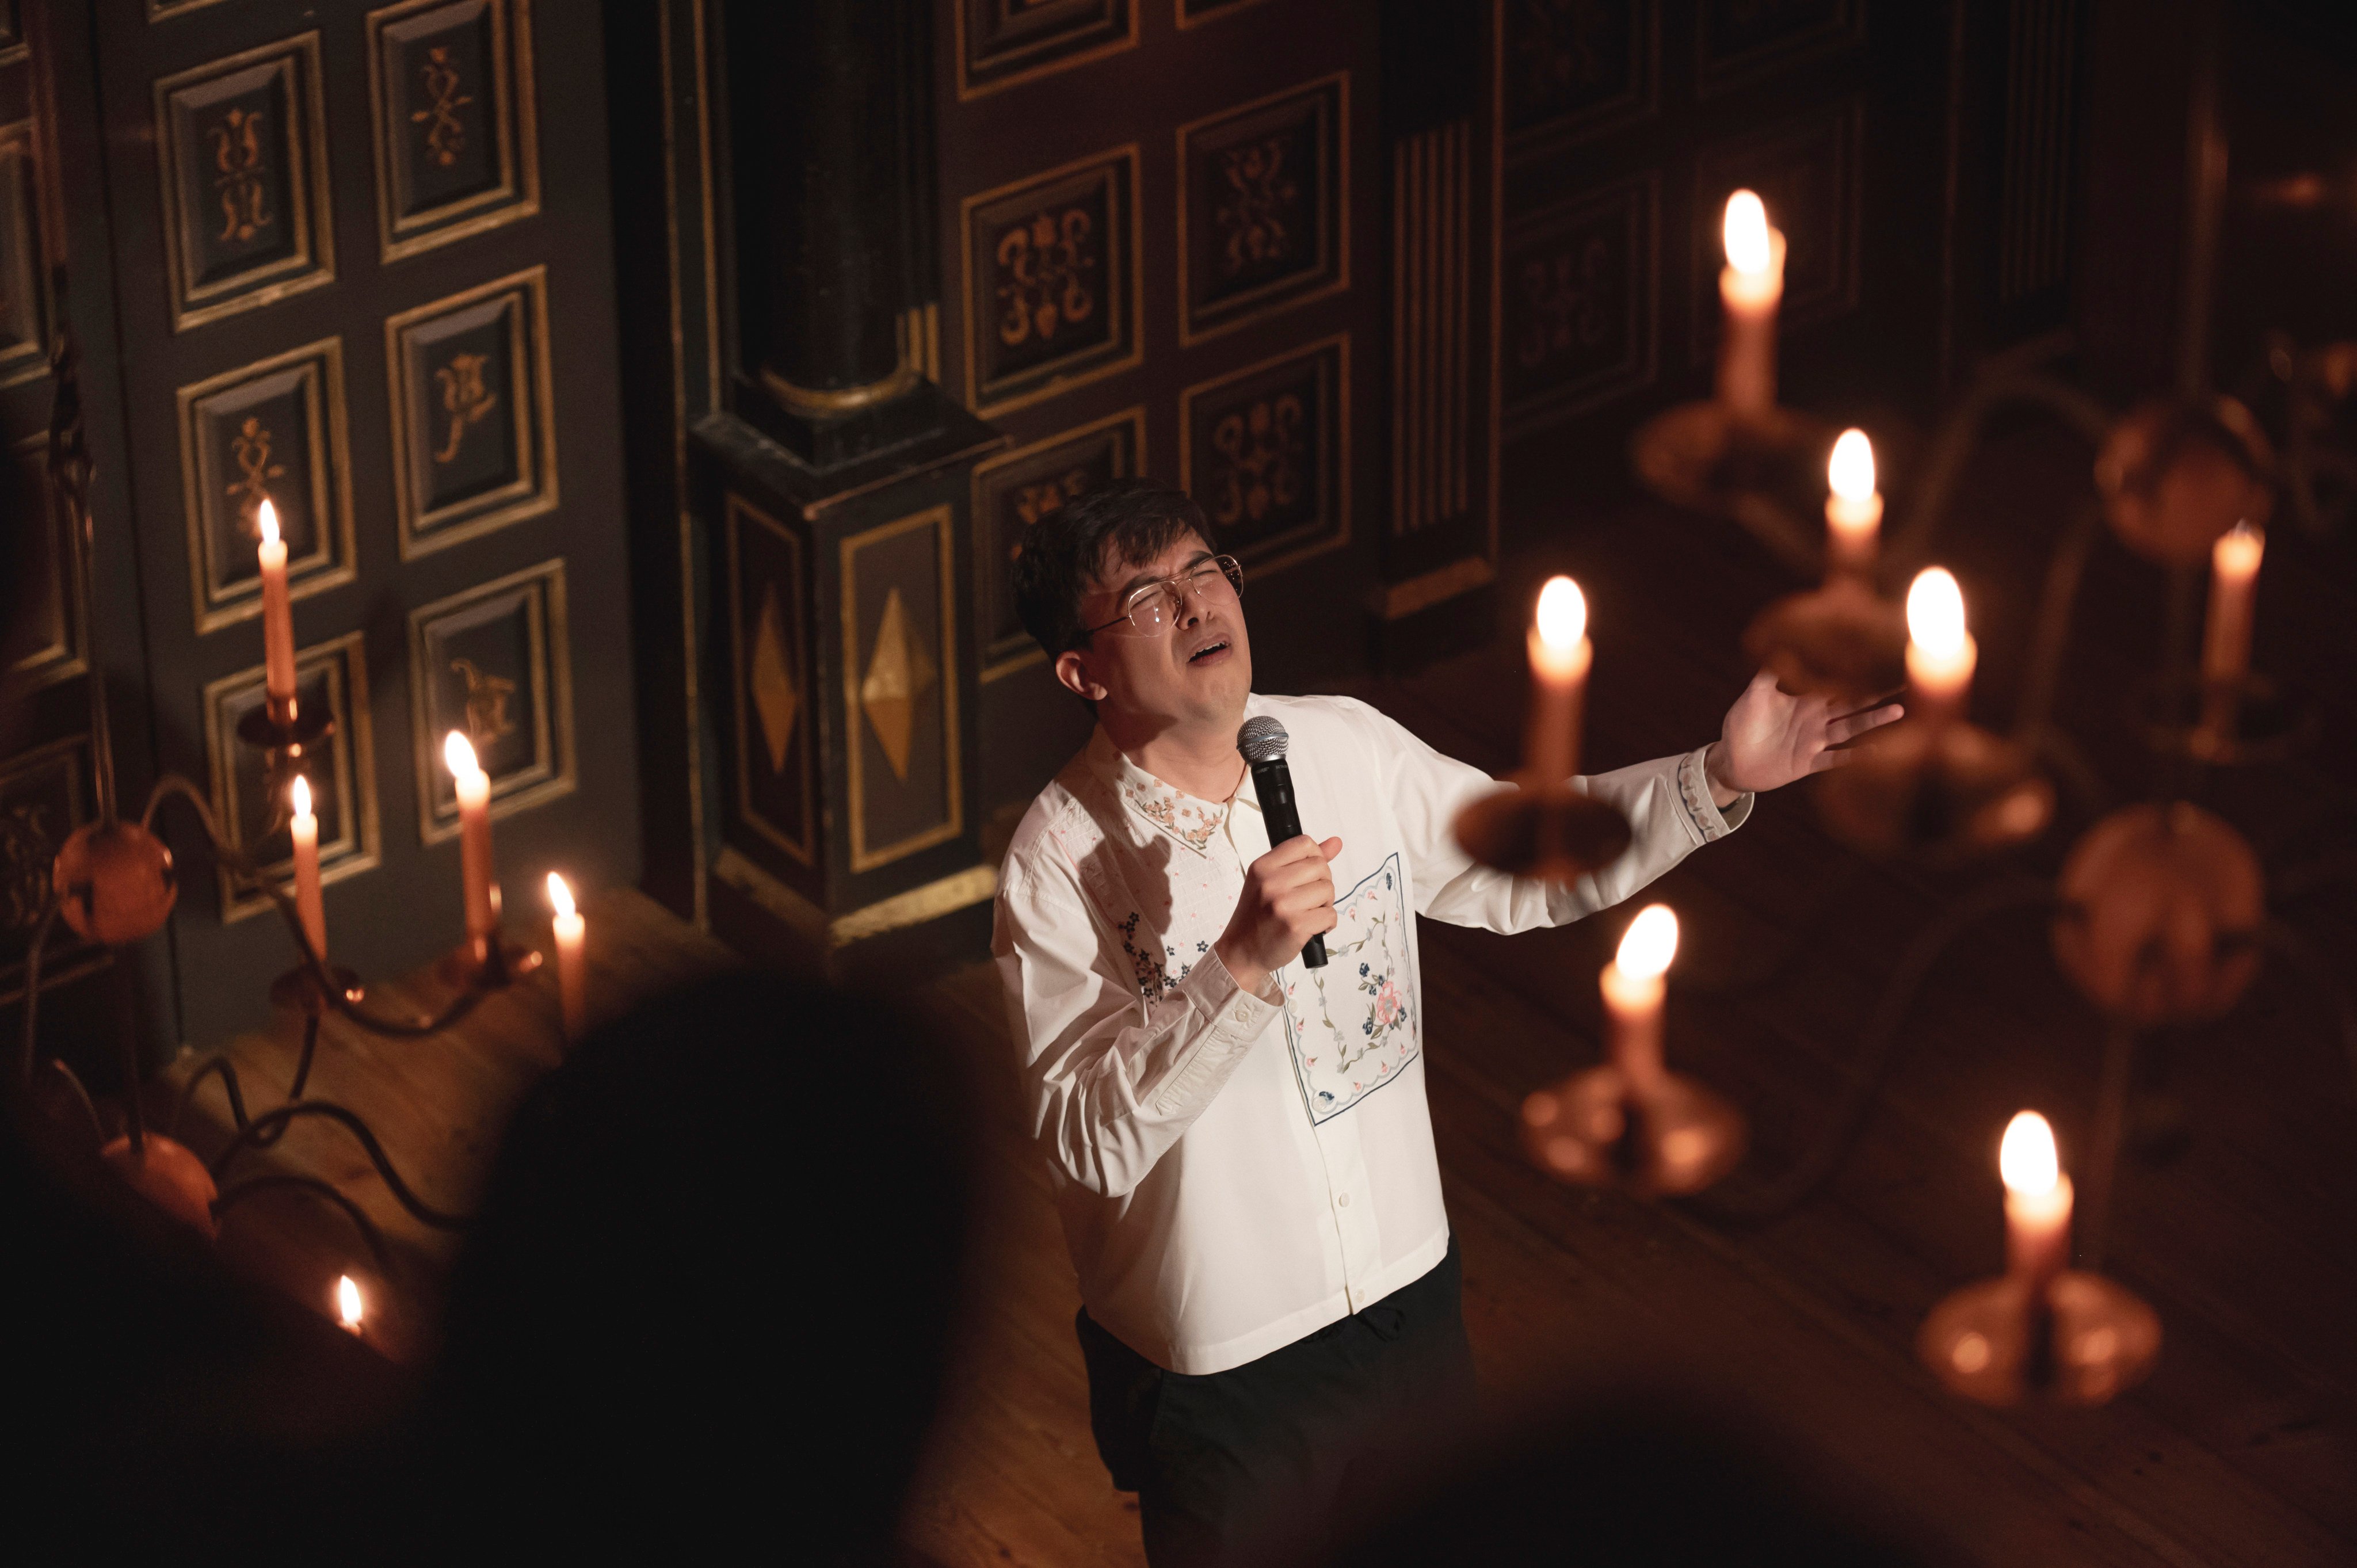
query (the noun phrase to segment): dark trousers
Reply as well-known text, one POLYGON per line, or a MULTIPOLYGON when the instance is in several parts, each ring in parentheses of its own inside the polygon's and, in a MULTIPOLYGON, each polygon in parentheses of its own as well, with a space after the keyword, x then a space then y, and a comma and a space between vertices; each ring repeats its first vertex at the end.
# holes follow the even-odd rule
POLYGON ((1461 1264, 1453 1235, 1444 1260, 1427 1273, 1364 1309, 1256 1360, 1216 1374, 1185 1375, 1159 1369, 1108 1333, 1082 1310, 1075 1323, 1088 1371, 1092 1431, 1116 1487, 1138 1492, 1146 1552, 1152 1568, 1179 1568, 1286 1559, 1323 1550, 1336 1526, 1383 1508, 1390 1499, 1384 1472, 1405 1467, 1406 1450, 1469 1412, 1475 1380, 1461 1312, 1461 1264))

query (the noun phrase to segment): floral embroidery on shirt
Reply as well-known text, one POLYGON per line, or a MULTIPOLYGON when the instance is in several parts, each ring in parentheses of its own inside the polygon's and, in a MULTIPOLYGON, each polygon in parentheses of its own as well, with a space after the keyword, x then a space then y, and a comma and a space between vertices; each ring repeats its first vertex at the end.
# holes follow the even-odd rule
POLYGON ((1125 779, 1121 785, 1122 795, 1135 810, 1181 843, 1200 853, 1226 821, 1226 808, 1200 803, 1159 784, 1147 785, 1125 779))
POLYGON ((1396 854, 1337 901, 1338 927, 1327 936, 1329 964, 1319 970, 1287 968, 1286 1023, 1296 1070, 1313 1123, 1339 1114, 1392 1079, 1418 1051, 1418 1023, 1406 905, 1401 895, 1398 860, 1396 854))
POLYGON ((1115 927, 1121 937, 1123 949, 1131 961, 1141 996, 1149 1003, 1157 1001, 1188 972, 1184 968, 1177 977, 1170 976, 1160 958, 1140 949, 1135 940, 1142 916, 1136 910, 1115 927))

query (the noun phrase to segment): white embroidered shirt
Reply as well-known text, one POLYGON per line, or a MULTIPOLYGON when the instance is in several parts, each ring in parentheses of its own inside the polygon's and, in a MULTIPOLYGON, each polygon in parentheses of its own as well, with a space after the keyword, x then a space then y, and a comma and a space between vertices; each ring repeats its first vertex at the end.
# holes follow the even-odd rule
POLYGON ((1046 1157, 1084 1303, 1100 1325, 1159 1366, 1185 1374, 1217 1372, 1259 1358, 1376 1301, 1438 1264, 1449 1237, 1422 1077, 1423 1016, 1415 916, 1507 932, 1566 922, 1620 902, 1749 816, 1749 795, 1722 812, 1713 805, 1700 750, 1577 781, 1630 815, 1634 843, 1616 865, 1564 889, 1473 865, 1450 832, 1459 808, 1498 785, 1478 769, 1442 756, 1376 710, 1354 699, 1251 697, 1246 714, 1275 714, 1290 733, 1289 764, 1304 830, 1344 841, 1333 867, 1338 918, 1323 970, 1289 963, 1259 996, 1243 992, 1212 950, 1242 895, 1245 868, 1270 847, 1250 776, 1224 804, 1188 797, 1135 766, 1100 730, 1033 804, 1010 843, 996 908, 994 952, 1004 982, 1032 1127, 1046 1157))

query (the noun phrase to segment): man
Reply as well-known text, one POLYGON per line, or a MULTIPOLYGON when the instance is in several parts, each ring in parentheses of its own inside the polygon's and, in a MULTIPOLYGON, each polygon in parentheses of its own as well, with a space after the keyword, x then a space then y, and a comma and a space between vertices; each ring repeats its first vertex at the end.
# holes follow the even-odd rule
POLYGON ((1238 568, 1213 550, 1201 510, 1186 496, 1126 480, 1086 496, 1032 528, 1015 573, 1017 609, 1064 686, 1095 707, 1097 731, 1027 813, 1006 856, 995 938, 1035 1133, 1046 1155, 1085 1306, 1078 1320, 1098 1445, 1118 1487, 1138 1491, 1147 1557, 1157 1567, 1224 1561, 1276 1535, 1314 1546, 1372 1440, 1466 1402, 1472 1379, 1423 1080, 1416 916, 1509 932, 1566 922, 1619 902, 1748 817, 1753 796, 1839 760, 1829 748, 1897 715, 1896 707, 1847 717, 1755 679, 1710 746, 1583 781, 1630 816, 1635 841, 1619 863, 1566 888, 1508 876, 1470 863, 1450 832, 1458 809, 1497 785, 1354 699, 1255 696, 1238 568), (1266 713, 1285 724, 1300 821, 1326 836, 1270 843, 1236 736, 1245 717, 1266 713), (1307 969, 1299 950, 1323 932, 1330 962, 1307 969))

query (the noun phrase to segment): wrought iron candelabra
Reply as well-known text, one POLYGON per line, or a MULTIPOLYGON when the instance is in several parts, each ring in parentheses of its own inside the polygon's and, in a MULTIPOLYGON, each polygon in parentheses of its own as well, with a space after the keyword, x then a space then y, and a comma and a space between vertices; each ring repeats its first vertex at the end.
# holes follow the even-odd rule
MULTIPOLYGON (((2280 486, 2302 525, 2320 533, 2357 500, 2357 467, 2330 444, 2335 403, 2357 388, 2357 344, 2306 352, 2274 344, 2270 372, 2285 390, 2290 460, 2279 467, 2273 445, 2243 403, 2224 395, 2149 402, 2119 414, 2054 376, 2001 365, 1976 381, 1937 431, 1910 510, 1887 537, 1886 559, 1928 562, 1958 485, 1994 418, 2029 411, 2078 434, 2093 451, 2092 485, 2051 545, 2012 733, 1998 736, 1953 714, 1943 725, 1902 725, 1863 740, 1852 763, 1817 780, 1817 804, 1828 832, 1866 856, 1956 866, 1985 864, 2043 833, 2064 797, 2091 822, 2051 879, 2007 867, 1964 894, 1914 936, 1889 973, 1821 1134, 1790 1167, 1732 1194, 1708 1190, 1740 1157, 1743 1125, 1681 1122, 1669 1092, 1637 1093, 1607 1065, 1532 1094, 1522 1131, 1534 1163, 1558 1179, 1681 1199, 1720 1225, 1757 1225, 1790 1212, 1824 1188, 1862 1135, 1925 983, 1963 940, 1993 920, 2041 913, 2058 970, 2106 1019, 2106 1037, 2076 1225, 2078 1269, 2068 1268, 2069 1186, 2060 1262, 1958 1290, 1929 1316, 1917 1342, 1920 1359, 1953 1391, 1986 1402, 2102 1403, 2145 1376, 2158 1353, 2161 1328, 2150 1308, 2102 1272, 2140 1037, 2156 1029, 2213 1023, 2234 1007, 2269 955, 2284 961, 2327 1003, 2357 1086, 2357 1006, 2309 941, 2266 908, 2270 881, 2280 905, 2357 870, 2347 855, 2271 875, 2243 834, 2196 802, 2208 770, 2283 764, 2315 736, 2315 706, 2295 689, 2255 673, 2204 677, 2193 657, 2200 582, 2221 534, 2267 524, 2280 486), (2104 530, 2170 575, 2159 670, 2132 695, 2135 728, 2156 764, 2151 799, 2115 809, 2079 745, 2054 722, 2055 697, 2086 564, 2104 530), (1701 1127, 1683 1165, 1663 1156, 1667 1127, 1701 1127)), ((1636 475, 1661 499, 1742 527, 1788 566, 1823 585, 1770 605, 1747 631, 1746 650, 1786 689, 1863 709, 1907 683, 1908 625, 1867 560, 1825 543, 1795 497, 1818 494, 1834 431, 1802 413, 1700 403, 1672 409, 1641 428, 1631 446, 1636 475)), ((1552 782, 1525 779, 1523 790, 1478 804, 1458 824, 1466 850, 1486 865, 1566 880, 1609 865, 1627 844, 1627 826, 1552 782)), ((1837 873, 1766 964, 1723 990, 1764 988, 1792 969, 1840 908, 1857 868, 1837 873)), ((1679 1095, 1699 1088, 1665 1074, 1679 1095)))

